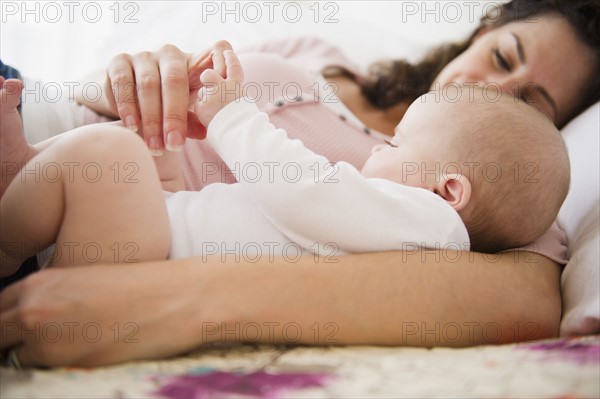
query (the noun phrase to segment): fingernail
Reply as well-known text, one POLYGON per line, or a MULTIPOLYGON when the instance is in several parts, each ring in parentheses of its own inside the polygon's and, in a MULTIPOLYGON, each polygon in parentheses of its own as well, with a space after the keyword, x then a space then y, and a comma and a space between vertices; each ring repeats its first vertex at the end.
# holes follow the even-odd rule
POLYGON ((138 131, 138 127, 136 123, 135 117, 132 115, 128 115, 125 120, 125 126, 134 132, 136 132, 138 131))
POLYGON ((163 155, 164 150, 160 139, 158 136, 152 136, 149 138, 148 145, 150 153, 154 156, 159 156, 163 155))
POLYGON ((184 142, 183 137, 178 131, 171 131, 173 132, 169 132, 167 136, 166 147, 168 151, 172 151, 179 152, 183 149, 184 142))

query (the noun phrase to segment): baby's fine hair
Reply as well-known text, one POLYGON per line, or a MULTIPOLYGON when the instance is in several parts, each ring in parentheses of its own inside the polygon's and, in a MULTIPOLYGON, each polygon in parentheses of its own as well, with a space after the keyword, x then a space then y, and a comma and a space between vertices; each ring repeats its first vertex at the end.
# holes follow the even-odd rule
POLYGON ((509 95, 502 94, 496 101, 489 101, 489 97, 475 95, 471 100, 464 100, 466 118, 458 125, 453 142, 461 160, 470 162, 471 167, 464 170, 472 185, 471 209, 461 215, 469 233, 472 251, 491 253, 531 244, 551 227, 569 190, 570 180, 570 166, 567 149, 559 132, 548 117, 529 105, 509 95))

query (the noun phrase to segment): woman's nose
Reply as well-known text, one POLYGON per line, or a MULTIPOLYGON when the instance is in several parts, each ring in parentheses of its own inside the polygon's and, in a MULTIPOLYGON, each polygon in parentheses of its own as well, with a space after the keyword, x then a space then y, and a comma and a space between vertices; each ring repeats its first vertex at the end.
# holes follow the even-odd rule
POLYGON ((486 85, 494 76, 488 76, 488 73, 485 71, 469 70, 471 71, 466 71, 457 79, 457 83, 461 85, 468 84, 476 84, 482 86, 486 85))
POLYGON ((489 85, 494 85, 497 89, 506 94, 514 96, 518 96, 527 86, 533 84, 527 77, 521 74, 512 74, 507 76, 497 77, 486 84, 489 85))
POLYGON ((525 80, 525 77, 520 73, 511 72, 510 74, 502 73, 498 73, 495 71, 483 71, 479 74, 476 70, 471 72, 461 77, 464 83, 475 83, 482 87, 494 86, 503 91, 508 91, 521 81, 525 80))

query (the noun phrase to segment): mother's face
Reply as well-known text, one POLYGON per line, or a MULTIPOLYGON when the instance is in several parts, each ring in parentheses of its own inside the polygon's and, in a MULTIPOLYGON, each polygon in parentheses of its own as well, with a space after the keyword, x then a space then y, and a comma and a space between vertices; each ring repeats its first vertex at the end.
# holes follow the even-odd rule
POLYGON ((561 126, 578 106, 582 91, 593 72, 594 62, 591 50, 578 40, 572 28, 563 17, 552 15, 545 15, 526 22, 511 23, 498 28, 489 30, 479 35, 468 49, 444 68, 434 82, 443 86, 455 82, 459 84, 469 83, 492 84, 516 96, 520 97, 552 118, 556 125, 561 126))

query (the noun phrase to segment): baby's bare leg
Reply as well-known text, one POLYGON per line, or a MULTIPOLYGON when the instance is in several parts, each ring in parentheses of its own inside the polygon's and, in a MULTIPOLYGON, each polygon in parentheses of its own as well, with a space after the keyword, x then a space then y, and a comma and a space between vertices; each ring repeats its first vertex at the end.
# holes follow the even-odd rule
POLYGON ((94 263, 110 263, 135 262, 167 258, 170 241, 170 228, 162 191, 153 160, 142 140, 127 129, 114 126, 94 125, 75 130, 32 159, 10 185, 0 203, 2 264, 0 274, 9 275, 16 271, 22 260, 55 242, 57 247, 51 266, 61 266, 94 263))

